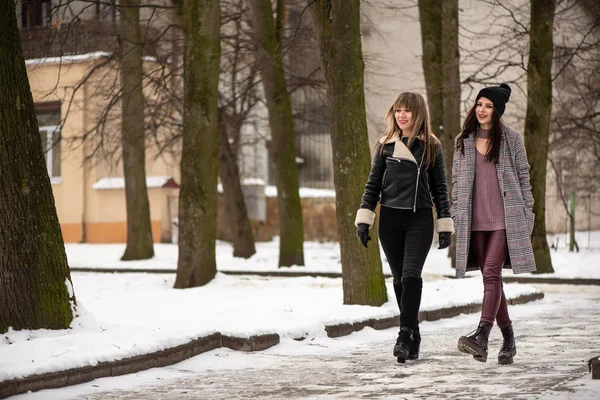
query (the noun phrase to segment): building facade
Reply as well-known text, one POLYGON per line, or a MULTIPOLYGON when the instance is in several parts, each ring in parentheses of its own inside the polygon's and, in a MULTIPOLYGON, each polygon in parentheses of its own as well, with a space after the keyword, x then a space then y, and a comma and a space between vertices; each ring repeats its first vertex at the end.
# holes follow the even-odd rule
MULTIPOLYGON (((119 148, 120 118, 118 107, 111 103, 111 95, 118 84, 114 55, 118 48, 118 13, 115 0, 102 2, 70 1, 68 7, 61 7, 61 0, 18 0, 17 13, 30 81, 61 227, 66 242, 121 243, 126 241, 126 214, 122 167, 119 148)), ((365 94, 371 151, 384 128, 383 115, 401 91, 416 91, 426 95, 422 67, 421 34, 417 7, 410 1, 399 0, 395 2, 362 2, 362 39, 365 64, 365 94)), ((504 30, 512 18, 497 6, 476 0, 460 0, 462 108, 463 117, 481 87, 506 81, 513 87, 513 94, 507 108, 505 122, 523 134, 526 103, 526 83, 522 66, 517 62, 497 73, 498 64, 521 57, 527 44, 517 35, 510 37, 510 29, 504 30), (492 57, 488 51, 503 41, 511 45, 492 57)), ((331 145, 327 127, 327 110, 322 84, 306 85, 307 77, 319 79, 317 50, 309 31, 301 52, 290 52, 287 56, 297 135, 296 141, 300 183, 303 187, 333 189, 333 169, 331 145)), ((177 135, 177 113, 173 112, 171 126, 151 128, 147 146, 147 180, 154 241, 170 242, 174 237, 173 226, 177 218, 180 141, 168 139, 177 135)), ((276 202, 266 201, 262 193, 270 181, 268 148, 269 136, 266 108, 258 103, 240 130, 239 162, 242 178, 247 184, 249 213, 259 226, 269 220, 276 202)), ((141 10, 148 38, 163 38, 160 42, 149 39, 144 51, 146 71, 165 72, 165 64, 174 71, 181 63, 181 37, 174 33, 165 34, 165 28, 178 17, 168 8, 154 13, 147 7, 141 10)), ((553 169, 548 166, 546 223, 548 232, 564 232, 568 225, 565 204, 558 195, 553 169)), ((600 198, 590 195, 577 202, 577 230, 600 229, 600 217, 592 212, 600 204, 600 198)), ((310 24, 308 12, 301 14, 305 1, 289 0, 288 4, 287 27, 305 27, 310 24)), ((514 0, 514 7, 524 19, 529 11, 521 6, 526 2, 514 0)), ((155 121, 162 106, 148 110, 150 121, 155 121)), ((319 207, 333 214, 335 202, 329 196, 325 196, 334 207, 319 207)), ((148 90, 149 98, 162 96, 161 90, 148 90)), ((333 238, 334 234, 320 232, 320 238, 333 238)), ((231 73, 224 65, 223 75, 229 80, 231 73)), ((169 83, 180 89, 181 83, 174 79, 169 83)), ((306 222, 320 218, 313 215, 306 222)), ((223 86, 223 94, 231 89, 223 86)), ((327 224, 333 231, 336 224, 327 224)))

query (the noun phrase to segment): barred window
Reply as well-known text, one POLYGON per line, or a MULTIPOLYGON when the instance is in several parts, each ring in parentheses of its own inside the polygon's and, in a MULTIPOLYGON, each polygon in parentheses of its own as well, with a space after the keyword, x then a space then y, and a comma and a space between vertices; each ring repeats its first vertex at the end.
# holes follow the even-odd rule
POLYGON ((52 5, 51 0, 22 0, 21 5, 22 28, 42 27, 49 26, 51 21, 51 17, 52 5))
POLYGON ((60 102, 50 102, 48 103, 40 103, 36 104, 36 112, 46 164, 49 176, 52 178, 61 178, 61 137, 60 132, 61 123, 60 102))

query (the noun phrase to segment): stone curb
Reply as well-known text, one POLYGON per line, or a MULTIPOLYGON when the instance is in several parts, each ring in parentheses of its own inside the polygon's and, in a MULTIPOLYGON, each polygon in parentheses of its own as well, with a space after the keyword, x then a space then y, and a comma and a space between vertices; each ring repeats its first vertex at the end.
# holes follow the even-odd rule
POLYGON ((508 277, 504 276, 503 281, 510 283, 527 283, 550 284, 560 284, 583 285, 600 285, 600 279, 590 278, 555 278, 533 277, 518 277, 512 276, 508 277))
MULTIPOLYGON (((600 279, 594 278, 556 278, 538 277, 534 275, 526 276, 507 276, 503 275, 502 280, 507 283, 548 284, 560 284, 583 285, 600 285, 600 279)), ((442 275, 446 278, 451 279, 458 279, 454 276, 448 275, 442 275)))
MULTIPOLYGON (((0 399, 19 394, 47 389, 57 388, 79 384, 105 377, 111 377, 133 373, 157 367, 163 367, 177 363, 202 353, 223 347, 241 351, 259 351, 267 349, 279 343, 281 337, 276 334, 257 335, 248 338, 231 337, 217 333, 197 339, 182 345, 152 353, 109 362, 101 362, 94 366, 81 367, 59 372, 33 375, 23 378, 0 382, 0 399)), ((367 326, 377 330, 386 329, 399 326, 399 316, 378 319, 371 319, 359 322, 338 324, 324 327, 328 337, 334 338, 348 335, 361 330, 367 326)), ((481 304, 466 305, 419 312, 419 321, 431 321, 458 316, 463 313, 472 313, 481 311, 481 304)), ((510 300, 508 304, 522 304, 544 298, 544 294, 540 292, 520 296, 510 300)), ((304 336, 294 340, 305 340, 304 336)))
MULTIPOLYGON (((309 272, 297 271, 293 272, 275 271, 248 271, 226 270, 219 270, 217 271, 227 275, 253 275, 265 277, 316 277, 341 278, 343 274, 336 272, 309 272)), ((176 273, 176 269, 172 268, 148 269, 121 268, 101 267, 70 267, 70 272, 82 272, 105 273, 148 273, 165 274, 176 273)), ((385 277, 391 277, 391 274, 384 274, 385 277)))
POLYGON ((24 378, 0 382, 0 399, 19 394, 47 389, 57 388, 79 384, 105 377, 111 377, 133 373, 157 367, 163 367, 177 363, 202 353, 223 347, 243 351, 257 351, 264 350, 279 343, 279 334, 273 334, 261 335, 248 338, 241 338, 225 336, 217 332, 213 334, 181 345, 156 352, 114 361, 101 362, 94 366, 88 366, 52 373, 32 375, 24 378))
POLYGON ((589 368, 591 375, 592 380, 600 379, 600 356, 598 356, 598 357, 590 359, 588 363, 589 368))
MULTIPOLYGON (((253 275, 265 277, 314 277, 341 278, 343 274, 336 272, 308 272, 296 271, 292 272, 278 271, 248 271, 226 270, 217 271, 227 275, 253 275)), ((600 279, 592 278, 560 278, 530 277, 503 276, 503 281, 509 283, 569 284, 576 285, 600 285, 600 279)), ((171 268, 157 269, 106 268, 100 267, 70 267, 70 271, 75 272, 114 273, 155 273, 166 274, 175 273, 176 269, 171 268)), ((391 274, 384 273, 384 278, 391 278, 391 274)), ((455 279, 455 276, 444 275, 445 278, 455 279)))

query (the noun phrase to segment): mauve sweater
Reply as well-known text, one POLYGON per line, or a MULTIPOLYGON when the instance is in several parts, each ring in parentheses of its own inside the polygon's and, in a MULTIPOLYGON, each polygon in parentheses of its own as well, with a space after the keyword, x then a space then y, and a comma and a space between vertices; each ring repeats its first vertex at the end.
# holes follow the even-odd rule
MULTIPOLYGON (((485 156, 476 149, 475 173, 473 190, 472 209, 472 231, 487 231, 502 230, 506 229, 503 199, 500 189, 496 169, 496 164, 487 160, 485 156)), ((477 133, 477 137, 484 138, 488 138, 489 130, 478 129, 477 133)))

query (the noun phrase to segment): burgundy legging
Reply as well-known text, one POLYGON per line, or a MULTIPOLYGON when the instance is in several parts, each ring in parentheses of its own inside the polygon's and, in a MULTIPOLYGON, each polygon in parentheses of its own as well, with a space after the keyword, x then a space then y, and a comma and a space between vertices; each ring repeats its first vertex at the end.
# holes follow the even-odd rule
POLYGON ((471 248, 476 261, 480 265, 482 273, 484 286, 484 294, 480 322, 484 322, 492 326, 495 320, 500 329, 511 325, 511 321, 508 314, 507 304, 502 283, 502 268, 507 255, 507 243, 505 230, 496 230, 494 231, 473 231, 471 235, 471 248))

